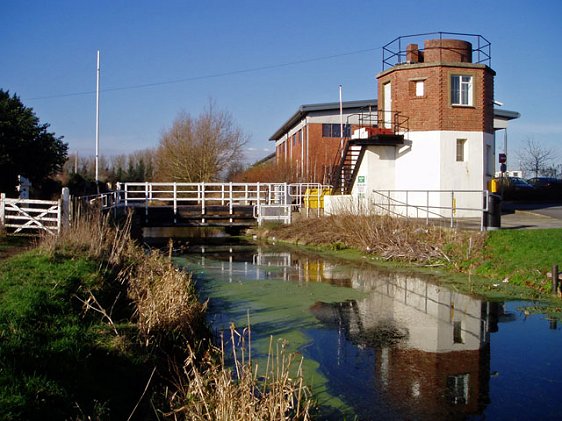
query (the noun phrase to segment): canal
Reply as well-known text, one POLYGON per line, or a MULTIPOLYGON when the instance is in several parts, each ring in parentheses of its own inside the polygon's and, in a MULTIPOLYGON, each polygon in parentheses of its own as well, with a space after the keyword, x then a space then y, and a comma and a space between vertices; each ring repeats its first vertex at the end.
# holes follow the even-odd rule
POLYGON ((175 261, 192 272, 202 298, 209 300, 209 323, 217 334, 224 332, 227 338, 231 324, 242 330, 251 324, 252 350, 257 359, 266 355, 271 334, 275 341, 283 341, 290 351, 303 354, 306 379, 318 399, 320 419, 495 419, 552 419, 561 417, 562 367, 562 328, 542 315, 528 314, 524 307, 534 304, 527 302, 489 302, 444 288, 435 277, 408 272, 380 270, 368 264, 352 266, 283 248, 221 242, 214 244, 190 244, 175 261))

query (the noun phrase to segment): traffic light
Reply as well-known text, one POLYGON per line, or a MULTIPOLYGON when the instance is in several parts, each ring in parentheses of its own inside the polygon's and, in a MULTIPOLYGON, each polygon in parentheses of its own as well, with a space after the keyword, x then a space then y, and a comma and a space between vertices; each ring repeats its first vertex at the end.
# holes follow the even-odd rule
POLYGON ((507 157, 505 153, 499 153, 498 160, 499 163, 502 164, 506 163, 507 159, 507 157))

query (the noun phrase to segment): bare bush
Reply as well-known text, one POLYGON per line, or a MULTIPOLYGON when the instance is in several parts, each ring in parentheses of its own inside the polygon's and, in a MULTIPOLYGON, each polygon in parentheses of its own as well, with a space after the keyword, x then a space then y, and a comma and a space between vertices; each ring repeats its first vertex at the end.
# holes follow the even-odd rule
POLYGON ((215 105, 211 102, 206 110, 196 118, 184 113, 177 116, 171 128, 164 133, 156 153, 157 179, 163 181, 188 182, 206 182, 219 180, 227 174, 231 168, 238 166, 242 158, 242 149, 247 141, 246 135, 235 124, 230 114, 225 111, 217 110, 215 105))
POLYGON ((388 260, 392 259, 425 264, 435 264, 441 262, 453 263, 468 258, 473 251, 481 248, 484 238, 484 234, 477 232, 460 231, 401 218, 377 215, 360 215, 347 214, 320 218, 311 218, 298 221, 290 225, 276 228, 274 234, 277 238, 290 240, 303 244, 320 244, 340 248, 345 247, 354 248, 374 254, 388 260))

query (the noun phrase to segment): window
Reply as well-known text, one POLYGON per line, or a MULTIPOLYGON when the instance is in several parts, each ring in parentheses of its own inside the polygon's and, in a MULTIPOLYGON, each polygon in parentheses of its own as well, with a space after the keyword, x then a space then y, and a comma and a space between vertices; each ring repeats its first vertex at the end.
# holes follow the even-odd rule
POLYGON ((424 95, 424 81, 416 81, 415 84, 415 96, 419 97, 423 97, 424 95))
MULTIPOLYGON (((322 126, 322 137, 340 138, 342 136, 340 135, 341 129, 340 124, 333 124, 324 123, 322 126)), ((351 127, 348 123, 343 125, 344 131, 344 137, 350 137, 351 127)))
POLYGON ((464 343, 462 335, 462 323, 459 321, 454 321, 453 324, 453 339, 454 343, 456 343, 460 344, 464 343))
POLYGON ((462 374, 450 376, 447 377, 447 397, 449 401, 453 404, 458 405, 464 405, 468 404, 469 394, 469 373, 465 374, 462 374))
POLYGON ((473 77, 466 75, 451 75, 451 105, 469 106, 473 106, 473 77))
POLYGON ((466 146, 467 140, 465 139, 457 139, 456 142, 456 161, 458 162, 462 162, 466 160, 467 156, 466 150, 466 146))
POLYGON ((425 96, 425 79, 427 78, 416 78, 414 79, 410 79, 409 82, 409 96, 417 98, 421 98, 425 96))

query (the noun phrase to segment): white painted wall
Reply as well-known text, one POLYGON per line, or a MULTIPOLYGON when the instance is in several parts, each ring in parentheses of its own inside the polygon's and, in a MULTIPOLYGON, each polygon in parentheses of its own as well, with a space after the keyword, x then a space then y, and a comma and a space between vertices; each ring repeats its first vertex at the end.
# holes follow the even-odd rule
POLYGON ((396 146, 378 146, 376 147, 368 147, 363 158, 361 165, 358 171, 357 178, 352 190, 352 195, 358 196, 362 193, 372 192, 372 190, 391 190, 395 189, 396 146), (363 177, 365 183, 358 183, 359 177, 363 177))
POLYGON ((486 331, 482 330, 482 302, 477 299, 441 288, 415 276, 397 273, 389 274, 387 279, 383 274, 377 274, 377 278, 370 278, 359 272, 352 277, 352 286, 368 293, 368 297, 358 301, 359 314, 369 314, 370 318, 361 320, 363 329, 375 328, 382 322, 390 320, 408 332, 408 338, 400 347, 438 353, 456 351, 478 350, 488 339, 486 331), (463 343, 455 343, 454 338, 454 322, 461 322, 463 343))
MULTIPOLYGON (((409 132, 403 146, 368 146, 352 190, 352 195, 359 199, 365 195, 369 201, 384 202, 381 196, 372 194, 373 190, 381 191, 388 190, 394 191, 393 198, 399 201, 419 206, 427 206, 428 202, 431 206, 442 207, 456 206, 455 217, 475 217, 480 214, 475 211, 462 210, 462 208, 480 209, 483 204, 482 193, 460 193, 453 195, 449 193, 413 193, 412 190, 436 191, 447 190, 459 191, 463 190, 480 191, 486 188, 487 181, 491 175, 487 167, 487 160, 493 159, 494 143, 493 135, 480 132, 464 131, 430 131, 426 132, 409 132), (466 139, 465 160, 461 162, 456 161, 457 139, 466 139), (491 146, 487 151, 486 145, 491 146)), ((408 215, 415 217, 426 217, 427 212, 409 208, 408 215)), ((433 210, 442 216, 451 217, 451 210, 433 210)), ((405 215, 405 207, 398 207, 391 210, 405 215)))

